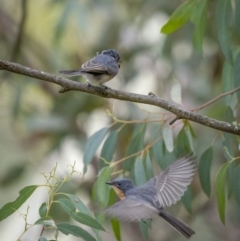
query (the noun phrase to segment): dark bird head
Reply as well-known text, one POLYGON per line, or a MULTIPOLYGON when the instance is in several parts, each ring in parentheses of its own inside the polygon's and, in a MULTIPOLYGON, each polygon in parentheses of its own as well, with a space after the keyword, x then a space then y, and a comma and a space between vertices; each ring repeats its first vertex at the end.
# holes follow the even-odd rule
POLYGON ((125 193, 129 190, 133 188, 134 188, 134 187, 133 183, 131 179, 119 179, 121 180, 117 180, 110 182, 106 182, 106 184, 111 185, 116 193, 119 197, 120 199, 124 199, 125 197, 125 193))
POLYGON ((110 50, 106 50, 102 51, 102 54, 111 55, 109 56, 113 57, 117 62, 120 69, 120 61, 121 63, 120 57, 117 51, 113 49, 108 49, 110 50))

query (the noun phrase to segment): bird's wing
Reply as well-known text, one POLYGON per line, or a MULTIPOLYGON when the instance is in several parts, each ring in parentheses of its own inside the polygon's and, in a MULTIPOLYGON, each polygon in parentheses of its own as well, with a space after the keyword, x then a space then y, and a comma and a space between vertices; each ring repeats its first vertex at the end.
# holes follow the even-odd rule
POLYGON ((158 207, 170 206, 178 201, 183 195, 187 188, 187 187, 191 182, 196 168, 192 160, 196 158, 191 154, 180 159, 171 165, 158 175, 149 180, 143 187, 147 188, 148 186, 150 187, 154 186, 156 190, 157 204, 158 207))
POLYGON ((82 65, 81 71, 87 73, 105 74, 112 75, 116 75, 118 70, 118 66, 116 62, 111 56, 103 55, 98 55, 96 56, 82 65))
POLYGON ((109 207, 103 210, 103 213, 113 218, 116 218, 122 221, 129 222, 137 222, 142 220, 146 220, 158 215, 159 212, 158 209, 152 206, 146 202, 139 200, 134 200, 127 198, 123 199, 125 200, 120 201, 109 207))

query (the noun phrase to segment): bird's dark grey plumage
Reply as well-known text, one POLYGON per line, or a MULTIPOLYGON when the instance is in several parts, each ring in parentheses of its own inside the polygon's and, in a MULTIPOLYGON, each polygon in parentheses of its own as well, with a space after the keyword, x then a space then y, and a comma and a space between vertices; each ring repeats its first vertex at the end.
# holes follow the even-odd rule
POLYGON ((59 70, 58 73, 64 74, 68 76, 77 76, 81 75, 86 79, 88 84, 92 85, 96 85, 100 86, 104 83, 110 80, 115 76, 116 76, 120 67, 120 57, 117 51, 113 49, 109 49, 111 50, 106 50, 102 51, 102 53, 97 55, 93 58, 83 64, 81 68, 77 70, 59 70))
POLYGON ((191 229, 183 222, 177 219, 164 210, 163 207, 169 206, 176 203, 183 195, 191 181, 195 171, 195 166, 191 160, 196 159, 192 155, 188 155, 175 162, 162 172, 151 179, 145 184, 136 188, 130 179, 117 180, 110 183, 114 188, 123 192, 125 198, 104 210, 105 214, 123 221, 127 221, 134 222, 153 218, 159 215, 163 218, 178 231, 189 239, 195 232, 191 229))

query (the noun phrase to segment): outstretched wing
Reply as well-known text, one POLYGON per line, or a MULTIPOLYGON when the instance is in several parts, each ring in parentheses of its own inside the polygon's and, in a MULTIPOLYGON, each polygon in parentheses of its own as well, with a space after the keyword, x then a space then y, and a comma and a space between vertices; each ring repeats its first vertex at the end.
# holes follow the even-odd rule
POLYGON ((175 162, 162 172, 158 175, 149 180, 142 188, 146 188, 154 186, 156 190, 157 203, 157 207, 171 206, 171 205, 176 203, 183 195, 186 190, 188 185, 191 183, 195 170, 195 166, 192 161, 197 157, 191 156, 193 155, 189 155, 182 158, 175 162))
POLYGON ((113 218, 116 218, 122 221, 129 222, 137 222, 145 219, 146 220, 154 217, 158 215, 159 212, 157 208, 154 207, 146 202, 139 200, 133 200, 129 198, 125 198, 125 199, 116 203, 110 207, 103 210, 103 213, 113 218))

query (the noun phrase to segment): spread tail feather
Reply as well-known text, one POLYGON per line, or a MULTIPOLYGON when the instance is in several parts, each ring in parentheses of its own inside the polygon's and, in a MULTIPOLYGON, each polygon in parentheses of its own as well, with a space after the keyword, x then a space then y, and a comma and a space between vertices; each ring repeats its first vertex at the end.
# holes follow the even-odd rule
POLYGON ((59 70, 58 73, 63 74, 69 76, 77 76, 82 74, 81 70, 59 70))
POLYGON ((171 215, 166 211, 162 209, 159 214, 159 216, 160 216, 166 221, 174 228, 184 236, 189 239, 195 233, 192 229, 188 227, 188 225, 181 221, 177 219, 171 215))

